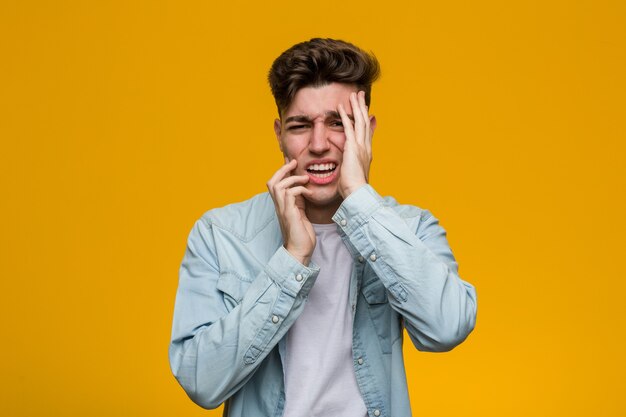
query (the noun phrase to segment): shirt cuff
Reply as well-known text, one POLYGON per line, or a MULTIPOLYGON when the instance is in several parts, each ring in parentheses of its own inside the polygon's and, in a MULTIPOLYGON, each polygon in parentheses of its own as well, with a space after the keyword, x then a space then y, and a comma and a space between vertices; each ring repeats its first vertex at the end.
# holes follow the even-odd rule
POLYGON ((365 184, 349 195, 342 203, 332 219, 348 235, 349 235, 369 220, 372 215, 384 204, 384 200, 369 184, 365 184))
POLYGON ((266 266, 265 270, 268 276, 286 293, 295 298, 299 293, 304 291, 304 294, 308 294, 316 279, 320 269, 313 261, 309 261, 309 267, 305 266, 298 261, 282 246, 281 246, 272 257, 266 266))

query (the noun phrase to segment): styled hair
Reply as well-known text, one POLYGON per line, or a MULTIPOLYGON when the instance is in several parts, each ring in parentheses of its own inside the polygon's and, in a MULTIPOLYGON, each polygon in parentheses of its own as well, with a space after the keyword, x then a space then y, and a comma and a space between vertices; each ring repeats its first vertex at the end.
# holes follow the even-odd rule
POLYGON ((298 90, 305 87, 320 87, 333 82, 348 84, 355 84, 359 90, 365 91, 365 101, 369 107, 371 96, 371 85, 380 77, 380 66, 374 54, 366 52, 354 45, 345 41, 332 39, 312 38, 314 39, 296 44, 281 54, 273 63, 269 72, 268 79, 278 110, 279 116, 290 106, 298 90))

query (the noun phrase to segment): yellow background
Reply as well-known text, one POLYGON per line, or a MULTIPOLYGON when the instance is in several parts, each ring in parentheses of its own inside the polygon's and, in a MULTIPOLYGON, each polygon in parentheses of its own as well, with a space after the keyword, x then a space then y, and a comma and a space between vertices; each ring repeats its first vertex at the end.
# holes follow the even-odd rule
POLYGON ((413 410, 416 416, 625 416, 625 269, 626 7, 623 1, 554 1, 360 2, 124 1, 5 1, 0 4, 0 162, 2 199, 0 216, 2 367, 0 414, 4 416, 217 416, 192 404, 170 373, 167 354, 178 269, 191 225, 205 211, 264 191, 265 182, 282 162, 271 128, 276 111, 265 78, 273 59, 291 44, 317 36, 342 38, 376 52, 384 74, 373 90, 372 111, 378 119, 371 179, 378 192, 431 210, 441 220, 460 265, 461 276, 478 287, 479 309, 477 328, 464 345, 447 354, 418 353, 407 343, 405 348, 413 410))

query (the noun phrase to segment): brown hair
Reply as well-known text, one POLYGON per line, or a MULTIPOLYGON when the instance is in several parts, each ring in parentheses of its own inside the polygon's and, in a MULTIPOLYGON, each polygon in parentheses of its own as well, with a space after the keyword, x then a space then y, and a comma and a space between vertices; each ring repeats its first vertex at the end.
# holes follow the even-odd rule
POLYGON ((268 76, 270 87, 278 108, 279 115, 289 107, 299 89, 310 86, 317 87, 334 82, 349 84, 354 84, 361 90, 365 91, 365 101, 369 107, 371 96, 371 85, 380 75, 380 67, 377 59, 372 52, 368 53, 350 43, 341 40, 314 38, 310 40, 296 44, 281 54, 273 63, 268 76))

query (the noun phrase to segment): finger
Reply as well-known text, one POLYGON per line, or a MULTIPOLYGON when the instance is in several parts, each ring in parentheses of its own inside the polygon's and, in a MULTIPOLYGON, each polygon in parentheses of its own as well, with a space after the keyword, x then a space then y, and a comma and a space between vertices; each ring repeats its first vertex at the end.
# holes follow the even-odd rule
POLYGON ((358 144, 364 144, 366 131, 365 130, 365 124, 359 102, 357 97, 357 93, 350 93, 350 101, 352 112, 355 122, 355 137, 358 144))
POLYGON ((370 133, 369 132, 370 120, 368 107, 365 101, 365 93, 364 91, 360 91, 358 96, 359 100, 359 108, 363 116, 364 122, 365 120, 366 132, 370 133))
POLYGON ((349 141, 354 141, 354 127, 353 129, 352 123, 345 110, 342 104, 338 104, 338 109, 342 122, 344 128, 344 132, 346 136, 346 140, 349 141))
POLYGON ((304 184, 310 180, 309 175, 294 175, 283 179, 277 183, 274 187, 276 189, 282 188, 287 189, 291 187, 296 184, 304 184))
POLYGON ((277 206, 281 210, 283 210, 285 206, 285 194, 293 185, 298 184, 306 184, 310 179, 308 175, 301 175, 297 176, 290 176, 282 180, 277 183, 273 184, 271 194, 277 206))
POLYGON ((362 116, 363 124, 363 141, 366 147, 370 137, 370 121, 368 111, 368 107, 365 102, 365 92, 361 90, 357 94, 358 110, 362 116))
POLYGON ((285 176, 297 166, 297 161, 294 159, 284 165, 279 169, 275 173, 268 181, 267 184, 268 189, 272 192, 273 185, 284 178, 285 176))
POLYGON ((364 139, 365 147, 368 155, 371 159, 373 130, 371 127, 371 120, 369 114, 369 110, 367 105, 365 101, 365 91, 360 91, 358 96, 359 100, 359 108, 361 111, 364 118, 365 124, 365 137, 364 139))
POLYGON ((311 196, 314 192, 303 186, 298 186, 287 189, 285 193, 285 208, 287 212, 290 209, 297 209, 296 202, 296 198, 302 195, 311 196))
POLYGON ((294 187, 288 188, 286 191, 286 195, 293 197, 304 194, 307 195, 312 195, 313 191, 308 189, 304 186, 296 186, 294 187))
POLYGON ((278 213, 284 209, 284 189, 280 188, 277 188, 277 184, 287 175, 294 169, 297 164, 297 160, 293 160, 288 162, 279 169, 266 184, 275 206, 278 213))
POLYGON ((291 176, 284 179, 273 185, 270 193, 276 205, 280 211, 284 210, 285 206, 285 200, 286 192, 291 189, 294 184, 306 184, 309 180, 308 175, 303 175, 299 176, 291 176))
POLYGON ((367 130, 368 133, 365 141, 365 145, 368 157, 371 159, 372 155, 372 143, 373 135, 373 131, 368 125, 367 130))
POLYGON ((371 160, 372 154, 372 145, 374 132, 376 124, 376 120, 375 116, 371 116, 370 118, 368 115, 368 120, 369 122, 367 128, 368 133, 368 137, 366 141, 366 147, 368 154, 371 160))

